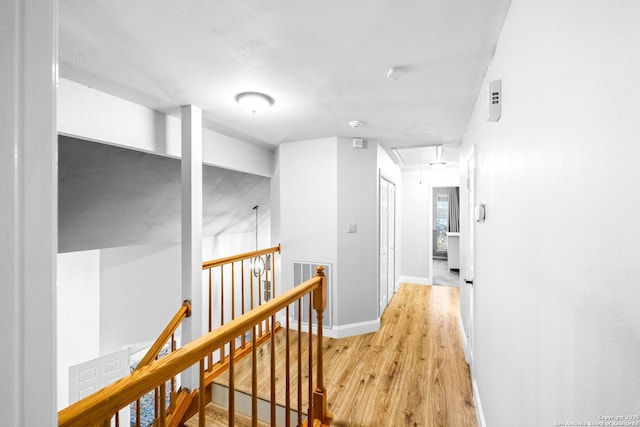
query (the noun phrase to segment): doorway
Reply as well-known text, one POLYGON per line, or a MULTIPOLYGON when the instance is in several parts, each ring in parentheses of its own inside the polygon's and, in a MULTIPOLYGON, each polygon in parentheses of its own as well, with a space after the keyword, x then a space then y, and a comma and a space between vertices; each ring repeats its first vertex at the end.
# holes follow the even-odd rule
POLYGON ((459 187, 433 187, 432 192, 432 268, 431 273, 433 285, 459 286, 459 258, 459 214, 460 210, 459 195, 459 187))
POLYGON ((387 306, 390 302, 395 292, 395 188, 395 184, 380 175, 379 190, 379 198, 380 202, 379 211, 379 255, 380 259, 379 266, 379 316, 381 316, 387 306))
POLYGON ((474 349, 475 299, 475 286, 474 282, 475 274, 475 203, 475 151, 472 147, 472 150, 467 161, 467 185, 468 189, 467 194, 467 223, 468 237, 466 246, 467 250, 466 257, 466 268, 465 281, 468 292, 468 316, 466 330, 468 345, 470 367, 473 379, 475 377, 474 370, 474 362, 473 353, 474 349))

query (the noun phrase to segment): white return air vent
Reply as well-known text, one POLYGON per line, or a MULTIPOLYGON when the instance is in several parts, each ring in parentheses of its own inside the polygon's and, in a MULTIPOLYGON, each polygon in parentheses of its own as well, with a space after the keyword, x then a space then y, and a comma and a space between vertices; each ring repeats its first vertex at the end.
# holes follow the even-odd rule
MULTIPOLYGON (((327 306, 323 313, 323 328, 332 328, 332 304, 331 265, 328 263, 318 262, 292 261, 293 279, 293 286, 297 286, 311 279, 315 274, 317 266, 322 266, 327 280, 326 298, 327 306)), ((301 314, 301 323, 306 326, 308 325, 309 313, 309 295, 303 296, 301 314)), ((298 308, 298 303, 293 304, 293 319, 296 323, 299 317, 298 308)), ((316 325, 316 316, 314 310, 312 314, 313 325, 316 325)))

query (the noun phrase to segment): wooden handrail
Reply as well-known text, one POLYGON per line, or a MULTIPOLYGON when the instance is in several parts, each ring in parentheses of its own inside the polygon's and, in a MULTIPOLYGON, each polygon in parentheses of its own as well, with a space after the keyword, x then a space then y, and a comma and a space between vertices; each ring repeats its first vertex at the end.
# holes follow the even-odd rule
POLYGON ((306 282, 271 300, 209 333, 187 344, 168 355, 134 372, 130 375, 112 384, 60 411, 58 415, 58 422, 60 427, 86 426, 88 420, 96 421, 108 419, 114 413, 184 370, 206 358, 212 352, 243 334, 254 326, 278 312, 308 293, 314 292, 318 299, 323 300, 325 281, 324 276, 316 276, 306 282))
POLYGON ((202 267, 203 270, 226 264, 252 258, 258 256, 272 253, 276 252, 280 254, 281 250, 279 243, 278 245, 273 247, 254 251, 244 253, 227 257, 205 262, 203 262, 202 267))
POLYGON ((148 364, 155 359, 163 347, 180 325, 183 319, 191 316, 191 306, 189 301, 184 301, 182 305, 154 343, 150 348, 142 359, 138 364, 136 369, 140 369, 148 364))

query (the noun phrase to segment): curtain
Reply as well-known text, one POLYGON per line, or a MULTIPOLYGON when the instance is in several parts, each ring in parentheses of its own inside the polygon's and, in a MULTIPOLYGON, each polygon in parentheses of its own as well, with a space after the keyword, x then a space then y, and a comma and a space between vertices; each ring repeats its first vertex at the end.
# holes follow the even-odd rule
POLYGON ((448 208, 449 218, 449 232, 459 232, 460 228, 459 221, 460 212, 459 195, 459 187, 451 187, 448 189, 449 195, 449 204, 448 208))

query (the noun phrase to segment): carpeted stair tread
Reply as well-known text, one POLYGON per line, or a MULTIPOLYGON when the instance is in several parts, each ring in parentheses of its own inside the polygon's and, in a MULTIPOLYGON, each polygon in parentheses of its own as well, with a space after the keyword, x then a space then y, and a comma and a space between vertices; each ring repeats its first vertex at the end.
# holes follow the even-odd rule
MULTIPOLYGON (((228 426, 228 412, 226 408, 212 403, 208 403, 205 408, 206 425, 207 427, 228 426)), ((236 412, 235 417, 235 425, 238 427, 252 427, 251 418, 236 412)), ((184 424, 187 427, 198 427, 199 423, 199 414, 196 414, 184 424)), ((258 421, 257 425, 263 427, 268 427, 269 424, 259 421, 258 421)))

